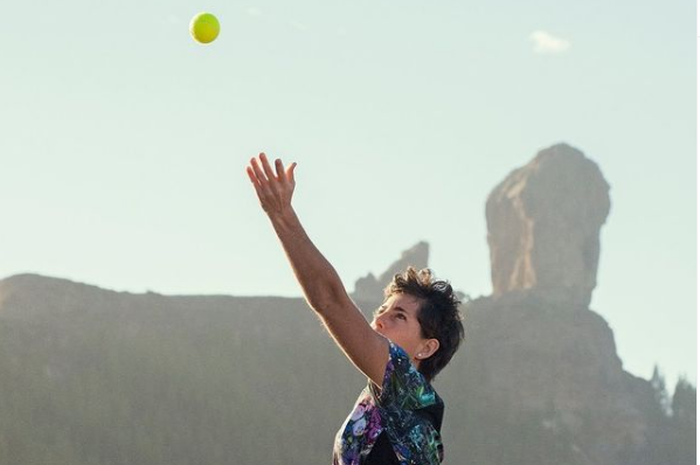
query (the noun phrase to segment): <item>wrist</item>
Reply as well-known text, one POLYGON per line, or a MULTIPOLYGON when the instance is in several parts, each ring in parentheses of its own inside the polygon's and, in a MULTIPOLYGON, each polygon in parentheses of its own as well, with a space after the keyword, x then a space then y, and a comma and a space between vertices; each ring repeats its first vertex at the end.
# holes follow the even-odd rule
POLYGON ((279 227, 284 228, 288 228, 292 226, 296 223, 298 223, 298 219, 294 210, 291 205, 280 210, 268 212, 268 216, 270 220, 273 224, 276 230, 279 227))

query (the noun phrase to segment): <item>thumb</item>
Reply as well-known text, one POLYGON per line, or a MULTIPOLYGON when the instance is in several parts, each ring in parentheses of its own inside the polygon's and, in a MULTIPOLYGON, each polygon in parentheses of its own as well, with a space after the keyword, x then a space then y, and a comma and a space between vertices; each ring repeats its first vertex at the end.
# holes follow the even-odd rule
POLYGON ((286 175, 289 181, 293 183, 295 182, 294 173, 295 167, 296 169, 297 163, 295 162, 288 167, 286 171, 286 175))

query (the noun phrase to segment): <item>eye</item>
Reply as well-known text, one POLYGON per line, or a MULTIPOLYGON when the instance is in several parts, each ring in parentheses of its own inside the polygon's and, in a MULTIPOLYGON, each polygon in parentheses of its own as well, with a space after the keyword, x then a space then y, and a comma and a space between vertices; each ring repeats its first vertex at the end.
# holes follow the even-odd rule
POLYGON ((404 314, 399 313, 397 316, 399 318, 404 319, 402 320, 407 320, 404 314))

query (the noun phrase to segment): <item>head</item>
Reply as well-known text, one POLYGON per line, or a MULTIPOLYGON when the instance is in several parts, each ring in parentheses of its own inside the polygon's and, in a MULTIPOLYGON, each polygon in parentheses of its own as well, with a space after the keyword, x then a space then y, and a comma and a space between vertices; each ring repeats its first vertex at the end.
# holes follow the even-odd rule
POLYGON ((437 280, 430 269, 417 270, 411 266, 406 271, 395 275, 391 283, 386 287, 384 304, 375 312, 371 327, 403 348, 422 374, 430 381, 449 363, 464 337, 463 319, 458 308, 460 303, 448 281, 437 280))

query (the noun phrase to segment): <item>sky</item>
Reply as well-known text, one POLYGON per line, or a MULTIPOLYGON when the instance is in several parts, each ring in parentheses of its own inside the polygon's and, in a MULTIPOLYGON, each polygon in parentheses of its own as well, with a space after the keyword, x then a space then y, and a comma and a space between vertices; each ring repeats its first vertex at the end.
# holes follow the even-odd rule
POLYGON ((691 1, 456 0, 197 1, 67 0, 60 2, 6 2, 0 44, 3 67, 0 76, 0 212, 0 279, 19 273, 37 273, 135 293, 301 296, 301 291, 244 171, 249 159, 261 151, 297 164, 294 206, 312 240, 336 268, 349 291, 360 276, 382 273, 404 250, 423 240, 430 242, 430 267, 472 298, 492 293, 484 208, 489 193, 511 171, 528 163, 538 151, 563 141, 580 150, 599 166, 610 186, 611 212, 601 231, 601 257, 591 308, 610 323, 624 370, 648 380, 658 364, 672 393, 679 375, 696 384, 697 282, 696 9, 691 1), (187 31, 190 19, 202 10, 214 13, 221 23, 221 35, 208 46, 194 42, 187 31))

